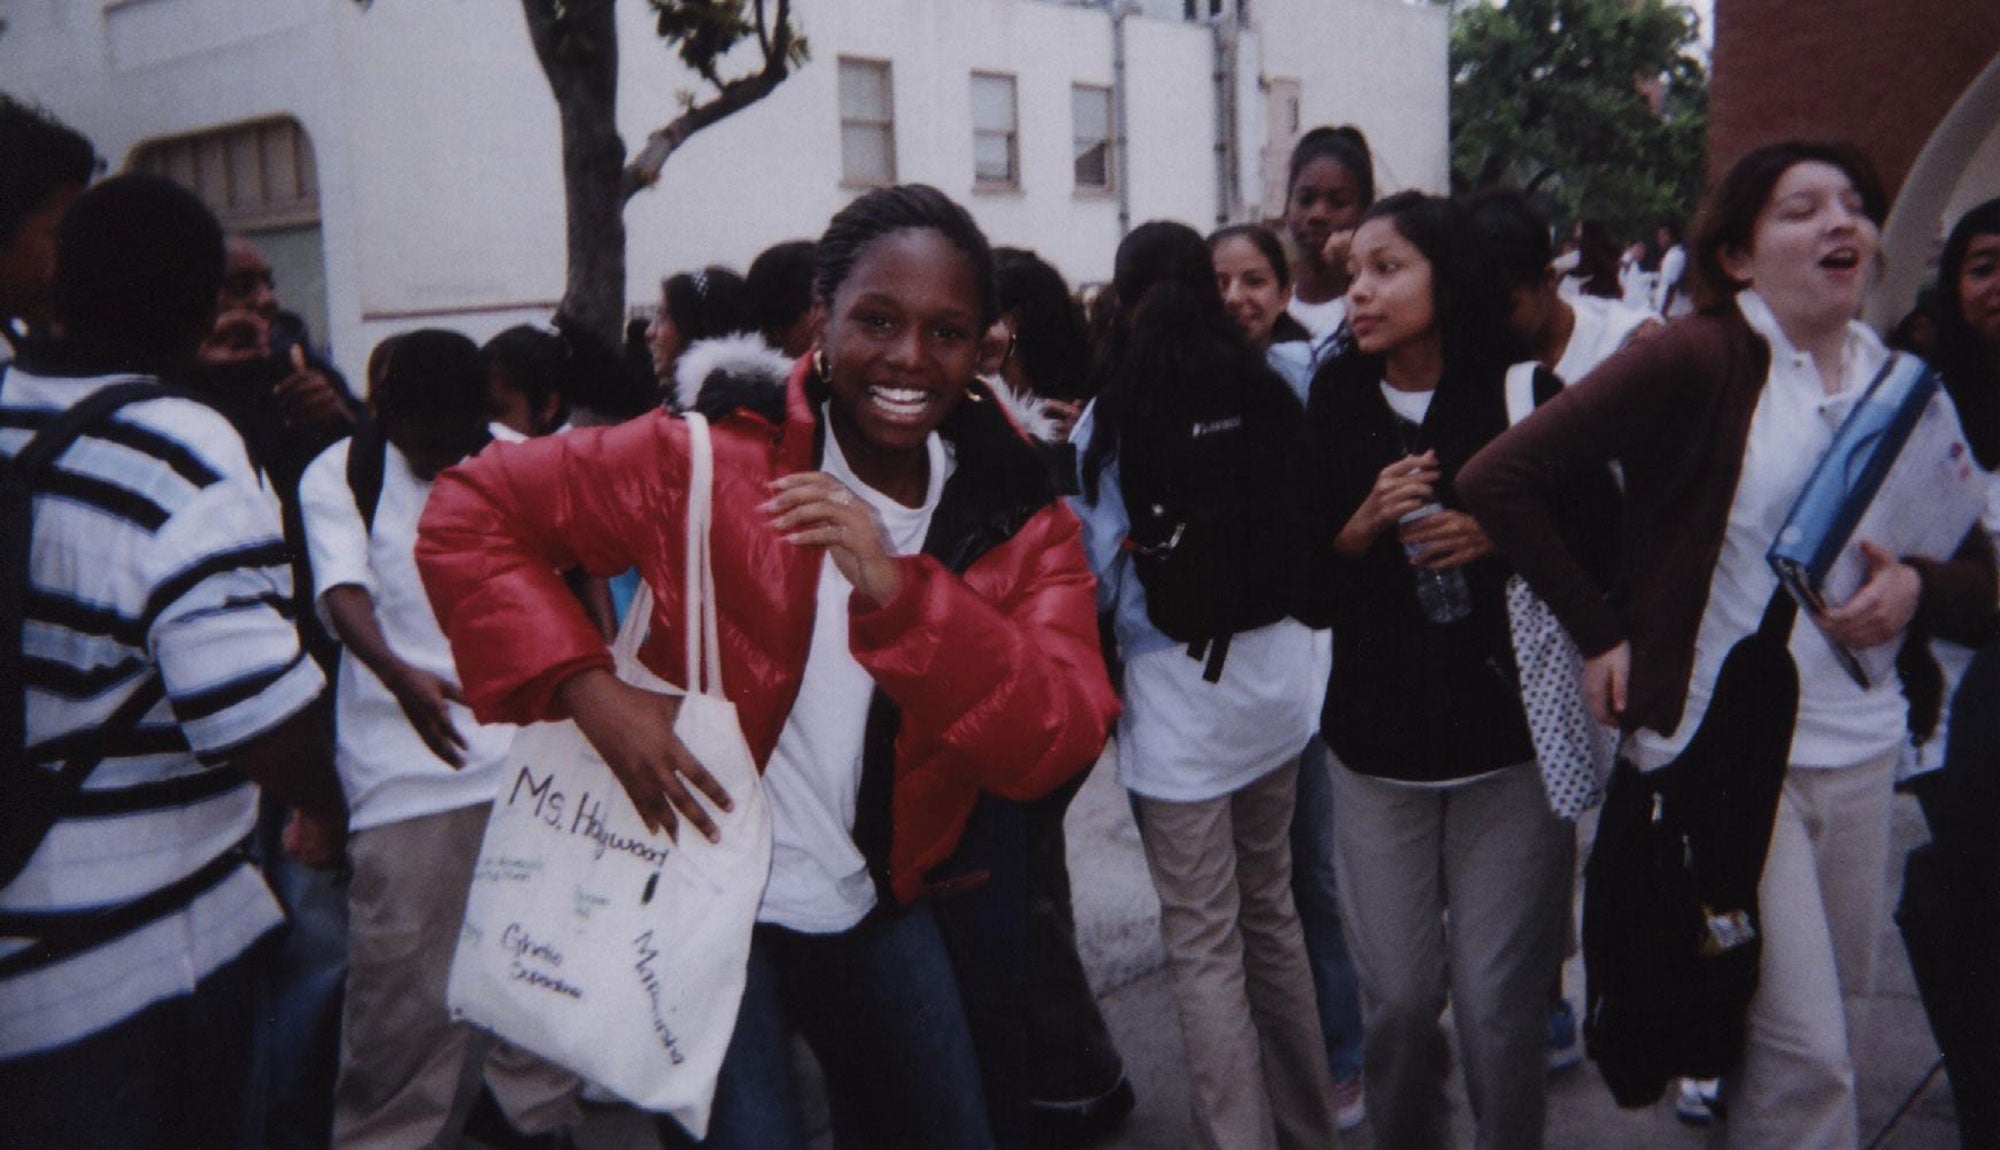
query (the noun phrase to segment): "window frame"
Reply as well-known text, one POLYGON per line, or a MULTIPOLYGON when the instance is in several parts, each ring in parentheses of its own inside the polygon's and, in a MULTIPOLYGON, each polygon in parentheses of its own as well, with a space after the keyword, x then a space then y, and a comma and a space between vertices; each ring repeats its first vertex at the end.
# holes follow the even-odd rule
POLYGON ((973 70, 970 74, 968 94, 973 146, 973 187, 975 192, 1014 192, 1022 189, 1020 134, 1019 83, 1016 73, 982 70, 973 70), (978 101, 974 95, 981 81, 1003 81, 1007 84, 1009 124, 1005 130, 983 127, 978 121, 978 101), (979 144, 982 138, 1003 135, 1006 147, 1008 176, 997 179, 985 176, 980 172, 979 144))
POLYGON ((1077 81, 1070 84, 1072 133, 1072 176, 1074 193, 1081 197, 1106 197, 1115 193, 1119 185, 1115 91, 1111 85, 1077 81), (1077 169, 1083 157, 1078 147, 1084 138, 1078 132, 1077 97, 1086 92, 1101 95, 1103 100, 1105 129, 1100 141, 1104 151, 1104 179, 1102 183, 1086 183, 1080 177, 1077 169))
POLYGON ((839 186, 844 188, 867 189, 891 186, 897 182, 899 166, 896 143, 896 118, 893 60, 872 57, 840 55, 836 59, 836 108, 841 146, 839 186), (850 116, 840 84, 849 66, 875 71, 880 77, 886 113, 880 117, 850 116), (881 133, 887 170, 882 179, 858 176, 849 169, 845 141, 849 128, 865 128, 881 133))

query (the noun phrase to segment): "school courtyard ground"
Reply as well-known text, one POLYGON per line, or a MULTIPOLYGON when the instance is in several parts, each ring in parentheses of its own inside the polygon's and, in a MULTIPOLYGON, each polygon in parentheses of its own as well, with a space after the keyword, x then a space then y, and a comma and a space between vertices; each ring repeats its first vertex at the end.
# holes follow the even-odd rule
MULTIPOLYGON (((1159 911, 1125 793, 1116 781, 1115 747, 1106 753, 1073 804, 1067 822, 1080 950, 1135 1089, 1138 1106, 1122 1127, 1091 1144, 1089 1150, 1177 1150, 1194 1144, 1189 1127, 1185 1054, 1167 981, 1158 927, 1159 911)), ((1958 1150, 1959 1140, 1951 1097, 1898 933, 1885 907, 1876 992, 1863 1003, 1864 1034, 1859 1061, 1862 1146, 1867 1150, 1958 1150)), ((1550 1077, 1546 1146, 1551 1150, 1678 1150, 1706 1146, 1708 1133, 1680 1124, 1669 1098, 1647 1111, 1620 1111, 1588 1061, 1550 1077)), ((651 1150, 656 1144, 646 1124, 627 1114, 595 1115, 579 1142, 583 1150, 651 1150)), ((1913 801, 1898 798, 1889 890, 1900 891, 1903 855, 1927 836, 1913 801)), ((1456 1081, 1450 1091, 1459 1145, 1471 1145, 1470 1116, 1456 1081)), ((1342 1139, 1339 1150, 1379 1150, 1366 1123, 1342 1139)), ((1565 985, 1573 1002, 1581 1002, 1583 975, 1580 957, 1567 966, 1565 985)), ((831 1148, 831 1139, 822 1135, 814 1146, 831 1148)), ((1585 819, 1586 842, 1593 820, 1585 819)))

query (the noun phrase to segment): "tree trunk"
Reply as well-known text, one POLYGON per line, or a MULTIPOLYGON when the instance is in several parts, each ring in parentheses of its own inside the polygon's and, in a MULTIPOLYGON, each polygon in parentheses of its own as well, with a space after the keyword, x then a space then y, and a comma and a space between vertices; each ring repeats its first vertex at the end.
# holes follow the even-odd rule
POLYGON ((565 198, 567 267, 562 312, 617 346, 622 346, 625 308, 626 248, 621 181, 626 148, 615 127, 618 56, 614 0, 522 0, 531 39, 559 111, 565 198))

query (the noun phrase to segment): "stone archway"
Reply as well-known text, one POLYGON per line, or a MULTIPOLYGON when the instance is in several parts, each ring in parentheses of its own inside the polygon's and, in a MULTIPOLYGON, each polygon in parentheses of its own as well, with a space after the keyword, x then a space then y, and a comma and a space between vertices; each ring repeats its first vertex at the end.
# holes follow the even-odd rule
POLYGON ((1896 322, 1910 307, 1920 286, 1927 280, 1937 240, 1948 223, 1973 204, 2000 194, 2000 56, 1996 56, 1969 85, 1923 147, 1908 175, 1883 230, 1884 274, 1867 303, 1865 319, 1880 330, 1896 322))

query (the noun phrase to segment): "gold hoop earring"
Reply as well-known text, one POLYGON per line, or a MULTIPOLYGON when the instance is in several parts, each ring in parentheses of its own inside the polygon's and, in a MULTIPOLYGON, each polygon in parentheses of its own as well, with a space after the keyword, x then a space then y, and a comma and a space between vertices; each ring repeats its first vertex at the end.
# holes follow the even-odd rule
POLYGON ((830 369, 828 365, 823 347, 816 347, 811 354, 810 363, 810 369, 821 383, 830 383, 830 369))

